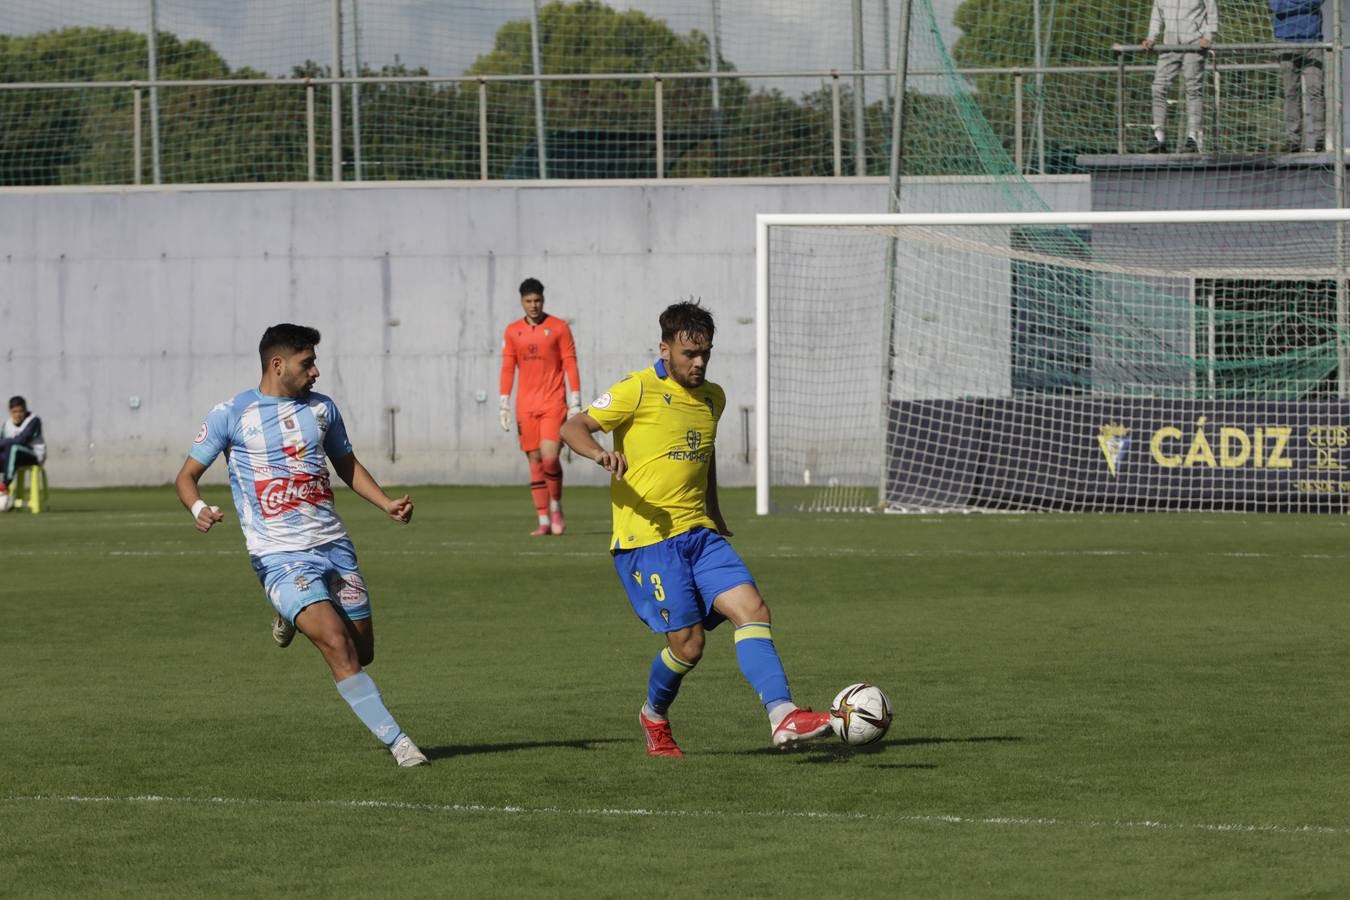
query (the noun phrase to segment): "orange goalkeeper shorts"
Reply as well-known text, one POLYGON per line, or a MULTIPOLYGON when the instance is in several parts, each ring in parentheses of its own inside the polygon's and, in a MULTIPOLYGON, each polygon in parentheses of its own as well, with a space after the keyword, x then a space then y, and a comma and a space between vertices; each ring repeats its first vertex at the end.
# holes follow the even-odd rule
POLYGON ((520 449, 526 453, 540 449, 541 441, 551 441, 560 444, 560 429, 566 417, 566 409, 562 406, 538 411, 526 410, 518 410, 517 419, 520 449))

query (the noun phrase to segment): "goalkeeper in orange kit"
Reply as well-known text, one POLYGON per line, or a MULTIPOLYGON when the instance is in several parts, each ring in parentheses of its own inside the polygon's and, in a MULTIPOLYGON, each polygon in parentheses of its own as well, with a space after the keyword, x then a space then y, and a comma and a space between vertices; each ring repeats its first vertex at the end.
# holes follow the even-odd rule
POLYGON ((508 324, 503 336, 500 382, 500 424, 504 431, 511 431, 511 392, 517 369, 519 374, 515 417, 520 446, 529 461, 531 491, 539 523, 531 536, 560 535, 566 530, 562 509, 562 471, 560 459, 560 427, 567 416, 580 412, 580 386, 574 339, 567 322, 544 312, 544 285, 536 278, 526 278, 519 287, 523 317, 508 324))

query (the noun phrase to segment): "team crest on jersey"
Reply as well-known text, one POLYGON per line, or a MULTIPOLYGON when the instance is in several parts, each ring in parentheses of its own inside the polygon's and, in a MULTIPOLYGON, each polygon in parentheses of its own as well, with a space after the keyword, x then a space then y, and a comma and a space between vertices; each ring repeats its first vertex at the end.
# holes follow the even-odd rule
POLYGON ((690 449, 695 451, 698 450, 702 442, 702 435, 700 431, 690 429, 686 435, 686 442, 690 449))
POLYGON ((545 328, 544 331, 544 336, 546 337, 550 336, 551 332, 549 328, 545 328))

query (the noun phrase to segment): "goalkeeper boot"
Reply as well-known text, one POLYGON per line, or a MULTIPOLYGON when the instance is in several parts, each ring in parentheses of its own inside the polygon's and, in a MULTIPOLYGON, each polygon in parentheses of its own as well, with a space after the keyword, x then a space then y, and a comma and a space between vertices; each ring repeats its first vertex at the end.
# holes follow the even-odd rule
POLYGON ((647 718, 644 713, 639 711, 639 721, 644 731, 647 744, 647 752, 648 756, 669 757, 682 757, 683 753, 674 740, 669 721, 654 721, 647 718))
POLYGON ((400 767, 412 767, 429 764, 429 760, 411 740, 405 733, 400 736, 390 748, 391 753, 400 767))
POLYGON ((772 742, 775 747, 787 748, 797 743, 819 737, 830 731, 830 714, 826 712, 817 713, 807 708, 799 708, 789 712, 772 732, 772 742))
POLYGON ((277 613, 273 620, 271 631, 273 639, 279 648, 285 648, 290 645, 296 633, 296 626, 277 613))

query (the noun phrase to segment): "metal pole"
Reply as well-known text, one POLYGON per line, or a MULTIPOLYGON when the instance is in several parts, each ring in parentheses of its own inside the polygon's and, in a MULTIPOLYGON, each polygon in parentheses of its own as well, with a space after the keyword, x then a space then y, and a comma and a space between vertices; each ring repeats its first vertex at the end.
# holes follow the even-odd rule
POLYGON ((757 439, 755 450, 756 514, 762 516, 770 513, 769 432, 769 359, 770 313, 768 300, 769 294, 769 258, 770 240, 769 225, 760 217, 756 219, 756 313, 755 317, 756 347, 756 393, 755 414, 757 439))
MULTIPOLYGON (((1332 0, 1333 29, 1330 72, 1331 92, 1333 100, 1324 139, 1334 139, 1333 171, 1337 208, 1346 207, 1345 161, 1345 140, 1343 66, 1344 39, 1343 28, 1343 0, 1332 0)), ((1336 245, 1337 263, 1336 300, 1338 395, 1342 400, 1350 396, 1350 289, 1347 283, 1347 238, 1345 221, 1336 222, 1336 245)))
MULTIPOLYGON (((853 75, 854 150, 855 174, 863 177, 866 173, 865 144, 865 113, 864 80, 862 75, 853 75)), ((864 69, 862 14, 861 6, 862 0, 852 0, 853 66, 855 73, 864 69)))
POLYGON ((1045 50, 1042 37, 1042 22, 1040 0, 1033 0, 1034 54, 1037 70, 1035 74, 1036 95, 1035 108, 1035 129, 1037 144, 1038 172, 1045 175, 1044 118, 1044 75, 1041 70, 1045 67, 1045 50))
MULTIPOLYGON (((894 374, 896 312, 898 300, 896 273, 898 258, 898 237, 892 237, 888 244, 887 262, 887 290, 883 311, 883 356, 882 360, 880 446, 878 490, 878 508, 884 509, 888 499, 888 481, 890 445, 889 430, 891 415, 890 397, 894 374)), ((895 59, 895 100, 892 109, 892 123, 888 212, 898 212, 900 205, 901 171, 903 158, 904 112, 908 71, 908 47, 912 7, 912 0, 901 0, 895 59)))
POLYGON ((142 184, 142 130, 142 90, 136 87, 133 91, 133 183, 138 186, 142 184))
POLYGON ((1019 174, 1023 174, 1023 150, 1024 136, 1023 129, 1024 107, 1024 75, 1020 72, 1014 75, 1014 158, 1016 170, 1019 174))
POLYGON ((1213 70, 1214 103, 1211 115, 1211 128, 1208 137, 1201 135, 1201 145, 1200 149, 1212 151, 1219 133, 1219 128, 1221 101, 1221 76, 1217 56, 1211 51, 1205 54, 1206 60, 1212 60, 1213 70))
MULTIPOLYGON (((1216 289, 1212 283, 1207 292, 1207 315, 1206 334, 1207 362, 1208 368, 1207 383, 1210 399, 1216 398, 1217 336, 1217 325, 1216 318, 1217 314, 1216 289)), ((1192 280, 1192 290, 1194 290, 1194 280, 1192 280)), ((1194 297, 1191 304, 1194 308, 1194 297)))
MULTIPOLYGON (((711 33, 712 37, 710 57, 710 72, 715 75, 718 73, 720 60, 720 19, 719 0, 710 0, 711 8, 712 28, 711 33)), ((714 118, 719 118, 721 109, 720 96, 720 79, 714 77, 711 81, 711 99, 714 118)))
POLYGON ((900 13, 898 27, 895 67, 895 102, 892 112, 892 126, 890 156, 890 196, 887 210, 892 213, 900 211, 901 172, 903 156, 902 149, 904 134, 904 112, 908 71, 908 46, 912 5, 912 0, 900 0, 900 13))
POLYGON ((542 81, 538 80, 538 76, 542 75, 540 40, 539 0, 534 0, 532 8, 531 31, 531 44, 533 73, 536 77, 534 84, 536 128, 536 139, 538 151, 539 178, 547 179, 547 154, 542 81))
MULTIPOLYGON (((888 60, 892 58, 890 27, 890 0, 879 0, 882 24, 881 29, 883 46, 882 51, 882 60, 888 60)), ((888 78, 885 82, 883 113, 889 112, 891 102, 893 102, 893 84, 888 78)))
POLYGON ((842 139, 840 81, 838 74, 834 72, 831 83, 832 109, 832 130, 833 172, 835 177, 841 177, 843 169, 842 164, 842 139))
MULTIPOLYGON (((330 87, 330 110, 331 132, 330 138, 331 154, 331 180, 339 183, 342 179, 342 129, 340 84, 332 83, 330 87)), ((341 9, 341 0, 330 0, 331 12, 330 56, 331 75, 335 78, 341 78, 341 40, 342 32, 341 9)))
POLYGON ((1117 150, 1122 156, 1125 152, 1125 116, 1124 112, 1125 84, 1125 52, 1118 49, 1117 54, 1118 63, 1117 68, 1116 126, 1117 134, 1117 150))
MULTIPOLYGON (((722 174, 725 157, 723 118, 720 95, 720 78, 714 77, 711 81, 711 91, 712 113, 715 142, 714 176, 722 174)), ((714 75, 719 72, 720 62, 720 0, 710 0, 711 4, 712 28, 711 32, 712 36, 710 70, 714 75)))
MULTIPOLYGON (((351 97, 352 101, 351 120, 353 136, 353 163, 355 180, 361 181, 363 177, 362 168, 362 153, 360 119, 360 84, 353 83, 351 87, 351 97)), ((353 56, 354 74, 361 78, 360 38, 358 16, 358 0, 351 0, 351 27, 353 38, 353 56)))
POLYGON ((479 153, 480 157, 479 165, 480 179, 486 181, 489 177, 488 136, 487 82, 480 78, 478 84, 479 153))
POLYGON ((312 182, 316 181, 316 136, 315 93, 315 88, 312 82, 306 79, 306 121, 307 181, 312 182))
POLYGON ((654 82, 655 106, 655 143, 656 179, 664 178, 665 159, 664 148, 664 118, 663 85, 662 81, 658 76, 654 82))
POLYGON ((148 77, 151 83, 149 90, 150 100, 152 172, 155 185, 162 183, 160 132, 159 125, 159 100, 158 87, 154 84, 158 79, 157 48, 157 0, 149 0, 149 30, 147 38, 148 60, 148 77))

